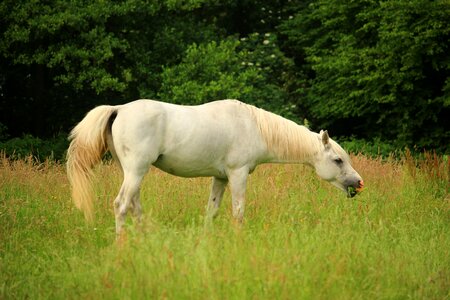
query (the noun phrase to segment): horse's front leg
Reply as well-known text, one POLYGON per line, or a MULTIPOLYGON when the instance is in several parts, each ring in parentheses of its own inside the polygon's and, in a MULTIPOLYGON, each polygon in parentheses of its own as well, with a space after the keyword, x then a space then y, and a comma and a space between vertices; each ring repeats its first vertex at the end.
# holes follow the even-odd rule
POLYGON ((236 220, 240 223, 242 223, 244 215, 245 205, 245 194, 246 188, 247 178, 249 174, 249 169, 246 167, 237 169, 229 170, 228 177, 230 184, 232 196, 232 203, 233 215, 236 220))
POLYGON ((228 181, 227 179, 221 179, 214 177, 213 178, 210 194, 207 206, 207 213, 206 217, 207 221, 211 221, 217 214, 228 181))

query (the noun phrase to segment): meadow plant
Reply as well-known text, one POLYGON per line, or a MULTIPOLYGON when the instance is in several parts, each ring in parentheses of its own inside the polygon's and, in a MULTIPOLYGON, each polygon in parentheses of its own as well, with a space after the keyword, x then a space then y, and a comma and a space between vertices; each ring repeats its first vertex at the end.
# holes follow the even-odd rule
POLYGON ((300 165, 261 165, 248 179, 246 219, 242 226, 237 226, 232 220, 229 189, 225 193, 220 213, 211 226, 205 226, 204 218, 210 180, 206 178, 183 179, 152 169, 143 182, 141 198, 144 211, 143 221, 138 226, 128 219, 125 238, 116 243, 112 202, 121 183, 121 172, 115 164, 107 161, 95 168, 96 216, 94 224, 86 225, 82 213, 76 210, 70 198, 70 190, 63 165, 49 161, 37 164, 33 159, 11 160, 2 155, 0 161, 0 299, 24 298, 156 299, 374 299, 386 298, 443 299, 450 297, 450 230, 448 184, 449 160, 426 152, 420 160, 407 155, 401 160, 372 159, 361 155, 353 156, 354 167, 364 178, 367 188, 357 198, 347 199, 328 184, 319 180, 310 168, 300 165))

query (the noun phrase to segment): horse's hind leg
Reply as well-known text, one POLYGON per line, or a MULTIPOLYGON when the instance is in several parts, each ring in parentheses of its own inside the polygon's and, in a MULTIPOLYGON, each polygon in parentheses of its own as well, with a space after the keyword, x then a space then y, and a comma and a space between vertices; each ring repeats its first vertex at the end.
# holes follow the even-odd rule
POLYGON ((207 214, 206 218, 209 222, 210 221, 216 216, 225 190, 226 184, 227 186, 228 180, 226 179, 221 179, 214 177, 213 176, 213 180, 212 185, 207 207, 207 214))
POLYGON ((124 177, 123 183, 119 193, 114 202, 114 206, 116 221, 116 233, 120 233, 124 224, 127 212, 131 209, 135 217, 139 220, 141 215, 140 195, 140 188, 143 177, 148 171, 150 167, 158 158, 164 131, 163 116, 163 112, 155 106, 155 111, 150 111, 147 106, 143 106, 145 102, 140 102, 133 105, 125 106, 121 107, 113 124, 111 130, 113 147, 115 154, 122 168, 124 177))
POLYGON ((137 223, 139 223, 141 222, 142 214, 142 210, 140 202, 140 193, 138 192, 136 196, 132 199, 132 213, 134 218, 137 223))
POLYGON ((131 207, 133 210, 133 214, 140 220, 141 210, 139 198, 140 191, 140 187, 144 174, 139 174, 128 172, 124 174, 124 180, 118 195, 114 202, 114 207, 116 222, 116 234, 120 234, 125 221, 125 218, 128 211, 131 207))

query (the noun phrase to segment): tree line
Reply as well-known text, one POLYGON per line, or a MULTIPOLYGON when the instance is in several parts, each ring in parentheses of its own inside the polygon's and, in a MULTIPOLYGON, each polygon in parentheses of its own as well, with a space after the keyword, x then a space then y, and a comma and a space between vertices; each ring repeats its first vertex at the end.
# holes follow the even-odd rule
POLYGON ((128 0, 116 1, 50 0, 46 1, 7 0, 0 2, 0 142, 27 134, 44 139, 51 139, 58 135, 64 136, 89 109, 101 104, 120 104, 143 97, 181 104, 197 104, 225 98, 236 98, 282 115, 301 124, 305 123, 315 131, 326 127, 334 136, 379 143, 388 143, 400 148, 434 149, 442 153, 449 153, 450 130, 448 121, 450 100, 450 5, 449 1, 402 0, 385 2, 366 0, 353 1, 229 0, 128 0))

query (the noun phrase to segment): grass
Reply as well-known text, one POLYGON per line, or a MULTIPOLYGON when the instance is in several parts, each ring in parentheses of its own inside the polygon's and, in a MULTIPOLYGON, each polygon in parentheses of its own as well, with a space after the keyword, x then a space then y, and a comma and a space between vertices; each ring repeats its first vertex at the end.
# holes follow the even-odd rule
POLYGON ((177 178, 153 169, 145 179, 142 190, 144 218, 140 227, 127 222, 127 238, 120 243, 115 242, 112 201, 118 191, 121 179, 120 171, 114 165, 104 164, 96 169, 97 200, 95 224, 86 225, 81 213, 73 207, 63 165, 52 163, 35 164, 30 160, 11 161, 3 157, 0 163, 0 299, 244 299, 450 299, 450 233, 449 162, 431 154, 419 162, 408 156, 400 162, 371 159, 361 156, 353 157, 355 167, 363 177, 367 188, 361 195, 350 200, 328 184, 317 179, 312 170, 300 165, 261 165, 251 176, 248 184, 245 222, 242 227, 234 225, 231 215, 230 195, 227 190, 219 215, 211 228, 205 228, 203 218, 211 180, 205 178, 193 179, 177 178))

